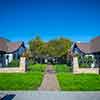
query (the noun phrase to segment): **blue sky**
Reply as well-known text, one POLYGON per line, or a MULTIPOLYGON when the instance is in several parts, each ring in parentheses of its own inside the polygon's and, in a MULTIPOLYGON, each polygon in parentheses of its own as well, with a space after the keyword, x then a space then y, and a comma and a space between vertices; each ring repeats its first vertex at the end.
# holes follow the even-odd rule
POLYGON ((37 35, 39 36, 46 41, 47 41, 54 38, 63 37, 69 38, 73 40, 74 41, 82 41, 87 42, 92 38, 96 36, 100 35, 100 0, 0 0, 0 37, 5 37, 13 41, 19 40, 23 40, 26 42, 33 38, 37 35))

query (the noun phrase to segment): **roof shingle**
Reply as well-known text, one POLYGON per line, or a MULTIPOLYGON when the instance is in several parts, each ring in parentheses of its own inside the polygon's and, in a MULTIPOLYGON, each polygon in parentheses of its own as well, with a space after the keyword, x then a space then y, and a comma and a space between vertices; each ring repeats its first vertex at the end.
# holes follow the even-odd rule
POLYGON ((3 38, 0 38, 0 51, 10 53, 8 52, 13 52, 17 50, 19 47, 20 49, 20 46, 24 43, 22 42, 11 42, 3 38))
POLYGON ((100 52, 100 36, 99 36, 95 38, 90 41, 90 43, 76 43, 77 46, 82 52, 87 53, 93 53, 100 52))
POLYGON ((82 52, 86 53, 90 53, 91 52, 90 48, 90 44, 88 43, 76 43, 76 44, 82 52))

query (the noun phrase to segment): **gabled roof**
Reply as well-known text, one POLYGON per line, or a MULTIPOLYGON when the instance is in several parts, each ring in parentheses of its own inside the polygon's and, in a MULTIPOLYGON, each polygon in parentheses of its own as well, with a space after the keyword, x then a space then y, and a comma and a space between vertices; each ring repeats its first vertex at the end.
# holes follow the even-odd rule
POLYGON ((100 52, 100 36, 97 37, 93 39, 88 43, 75 43, 76 46, 84 53, 93 53, 100 52))
POLYGON ((0 38, 0 51, 4 51, 5 52, 6 51, 8 47, 7 46, 7 40, 2 38, 0 38))
POLYGON ((0 38, 0 51, 8 53, 10 52, 14 52, 20 48, 23 44, 23 42, 11 42, 6 39, 2 38, 0 38))
POLYGON ((100 52, 100 36, 97 37, 91 40, 91 52, 95 53, 96 52, 100 52))
POLYGON ((89 43, 76 43, 77 47, 83 52, 86 53, 90 53, 91 52, 90 45, 89 43))

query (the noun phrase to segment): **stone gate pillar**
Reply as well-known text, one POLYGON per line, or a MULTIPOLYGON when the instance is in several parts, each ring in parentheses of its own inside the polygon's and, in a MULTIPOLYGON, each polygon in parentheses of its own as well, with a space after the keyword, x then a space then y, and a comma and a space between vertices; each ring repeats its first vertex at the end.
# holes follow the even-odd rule
POLYGON ((27 62, 26 57, 21 57, 20 60, 20 69, 22 72, 26 72, 27 68, 27 62))
POLYGON ((78 57, 74 56, 73 59, 73 73, 77 73, 77 72, 79 68, 78 57))

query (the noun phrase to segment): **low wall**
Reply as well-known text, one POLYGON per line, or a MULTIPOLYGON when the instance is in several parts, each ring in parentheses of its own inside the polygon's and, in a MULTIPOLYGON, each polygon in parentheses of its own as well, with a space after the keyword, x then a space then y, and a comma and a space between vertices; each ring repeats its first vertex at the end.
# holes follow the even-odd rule
POLYGON ((11 67, 8 67, 4 68, 6 67, 0 68, 0 73, 12 73, 17 72, 15 73, 20 72, 26 72, 26 66, 27 68, 26 62, 26 58, 25 57, 21 57, 20 60, 20 66, 18 67, 13 67, 9 68, 11 67))
POLYGON ((73 59, 73 73, 75 74, 86 73, 90 73, 99 74, 99 68, 79 68, 78 59, 79 58, 75 57, 73 59))
POLYGON ((25 71, 17 67, 13 68, 0 68, 0 73, 7 73, 20 72, 25 72, 25 71))
POLYGON ((90 73, 99 74, 99 68, 79 68, 75 70, 75 68, 73 72, 74 74, 85 73, 90 73))

